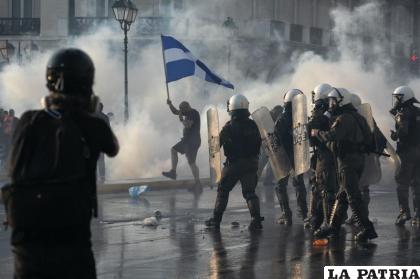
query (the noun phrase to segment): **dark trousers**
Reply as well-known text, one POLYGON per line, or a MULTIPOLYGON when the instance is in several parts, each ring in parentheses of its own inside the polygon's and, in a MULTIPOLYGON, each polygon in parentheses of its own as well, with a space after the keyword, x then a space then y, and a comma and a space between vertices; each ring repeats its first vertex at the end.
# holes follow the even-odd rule
MULTIPOLYGON (((257 185, 257 175, 258 161, 253 159, 244 159, 227 165, 223 168, 222 175, 218 190, 214 212, 215 219, 221 219, 223 214, 227 206, 229 194, 236 184, 240 181, 242 188, 242 194, 248 205, 253 204, 253 207, 259 207, 259 201, 258 196, 254 193, 257 185)), ((250 208, 251 217, 259 217, 259 208, 255 212, 250 208)))
POLYGON ((47 242, 40 242, 13 246, 12 250, 14 257, 14 279, 95 279, 96 275, 95 262, 92 250, 89 246, 80 246, 76 243, 68 243, 64 244, 47 242))
POLYGON ((399 204, 401 211, 408 212, 410 211, 409 206, 409 188, 412 187, 413 200, 413 204, 416 217, 420 217, 420 147, 416 148, 411 148, 403 152, 398 152, 401 160, 401 166, 399 170, 396 174, 395 179, 397 183, 397 193, 399 204))
MULTIPOLYGON (((306 188, 304 183, 303 174, 297 176, 293 176, 293 185, 295 189, 296 198, 299 210, 299 212, 304 220, 307 216, 308 208, 306 199, 307 193, 306 188)), ((287 187, 290 175, 288 175, 279 181, 276 190, 279 201, 283 214, 290 214, 290 210, 288 202, 288 198, 287 187)))
POLYGON ((335 208, 330 224, 333 228, 338 229, 342 223, 344 217, 349 205, 356 219, 356 221, 362 229, 368 228, 371 224, 368 217, 368 211, 366 206, 363 202, 361 192, 359 187, 359 183, 364 167, 364 154, 349 154, 343 160, 339 161, 339 184, 340 188, 338 192, 335 208))

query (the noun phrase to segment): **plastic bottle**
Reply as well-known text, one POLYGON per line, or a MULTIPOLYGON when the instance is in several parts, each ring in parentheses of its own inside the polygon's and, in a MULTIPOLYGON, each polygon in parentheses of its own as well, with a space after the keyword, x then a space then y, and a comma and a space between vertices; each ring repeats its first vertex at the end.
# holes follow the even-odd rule
POLYGON ((137 198, 142 194, 147 191, 148 187, 149 186, 143 185, 141 186, 133 186, 128 189, 129 194, 131 198, 137 198))

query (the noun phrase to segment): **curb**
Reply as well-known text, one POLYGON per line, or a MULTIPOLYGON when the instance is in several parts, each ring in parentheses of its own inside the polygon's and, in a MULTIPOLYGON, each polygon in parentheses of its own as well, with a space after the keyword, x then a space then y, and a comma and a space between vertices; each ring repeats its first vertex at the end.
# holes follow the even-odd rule
MULTIPOLYGON (((172 190, 187 189, 193 187, 195 183, 194 179, 168 180, 159 180, 162 178, 151 178, 147 179, 136 179, 120 181, 108 181, 104 184, 97 183, 97 194, 110 194, 115 193, 128 192, 128 189, 133 186, 148 185, 150 190, 158 191, 161 190, 172 190)), ((202 185, 207 187, 210 183, 210 178, 205 178, 200 180, 202 185)), ((0 193, 0 202, 2 202, 1 191, 0 193)))
MULTIPOLYGON (((187 189, 192 187, 195 185, 195 181, 193 179, 173 180, 153 180, 141 179, 143 180, 138 180, 115 182, 110 182, 103 184, 98 184, 97 190, 98 194, 104 194, 126 192, 128 191, 129 187, 136 186, 144 185, 148 185, 150 190, 158 191, 161 190, 170 190, 187 189)), ((202 186, 208 186, 211 180, 206 178, 207 179, 200 179, 202 186)))

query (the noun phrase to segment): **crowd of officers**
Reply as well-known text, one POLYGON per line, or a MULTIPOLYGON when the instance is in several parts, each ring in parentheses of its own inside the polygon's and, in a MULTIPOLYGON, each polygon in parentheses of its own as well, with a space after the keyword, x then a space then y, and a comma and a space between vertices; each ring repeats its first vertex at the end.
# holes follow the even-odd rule
MULTIPOLYGON (((96 196, 97 166, 101 153, 112 157, 117 155, 119 148, 118 141, 112 130, 107 117, 103 114, 99 99, 92 91, 95 70, 93 62, 87 54, 78 49, 63 49, 56 52, 48 62, 46 74, 47 86, 49 93, 43 100, 44 108, 25 112, 19 121, 14 115, 14 111, 1 111, 1 136, 14 136, 4 141, 10 149, 8 168, 10 183, 2 188, 2 198, 5 205, 7 218, 5 225, 10 226, 15 268, 14 278, 96 278, 95 261, 92 251, 90 222, 92 217, 97 217, 97 200, 96 196)), ((313 150, 311 186, 311 201, 308 208, 303 174, 295 175, 293 171, 278 182, 275 188, 282 212, 279 223, 286 225, 292 225, 292 213, 287 192, 288 178, 293 179, 300 214, 306 226, 312 229, 315 238, 337 238, 349 205, 353 214, 347 222, 357 224, 359 231, 355 238, 360 242, 378 237, 368 215, 369 190, 366 186, 360 187, 359 181, 365 166, 365 156, 372 152, 382 152, 374 142, 380 142, 380 137, 371 132, 366 120, 355 108, 362 102, 347 90, 323 84, 316 87, 312 93, 312 111, 307 130, 313 150)), ((220 145, 224 150, 226 159, 218 188, 213 216, 204 223, 210 227, 219 228, 231 191, 237 182, 241 182, 243 196, 247 203, 251 216, 250 230, 260 230, 264 219, 261 215, 259 199, 255 192, 261 168, 268 163, 261 154, 261 135, 256 122, 250 118, 249 103, 245 96, 237 94, 230 98, 227 108, 231 118, 224 126, 220 133, 220 145)), ((391 113, 395 120, 395 131, 391 131, 391 138, 397 142, 397 152, 401 160, 401 166, 396 175, 398 201, 401 209, 395 224, 402 225, 411 219, 413 224, 420 225, 420 115, 413 92, 408 86, 401 86, 394 91, 391 113), (414 214, 412 218, 409 207, 409 187, 413 188, 414 214)), ((168 101, 171 111, 179 117, 185 128, 183 139, 172 148, 172 169, 165 176, 176 179, 177 153, 186 155, 200 191, 199 173, 195 160, 201 141, 199 134, 200 120, 199 113, 183 102, 178 110, 168 101)), ((294 88, 285 94, 283 107, 276 105, 271 115, 275 123, 273 136, 285 150, 289 160, 293 162, 293 135, 292 122, 293 100, 304 92, 294 88)), ((105 174, 100 170, 99 177, 103 179, 105 174)))
MULTIPOLYGON (((292 217, 287 190, 288 181, 291 175, 296 194, 299 214, 303 220, 305 227, 312 229, 314 239, 339 238, 341 225, 345 222, 359 228, 354 240, 363 242, 378 237, 370 218, 368 207, 370 199, 369 185, 361 185, 360 180, 365 169, 366 157, 370 154, 383 155, 386 147, 390 148, 385 137, 376 125, 372 130, 367 121, 357 109, 362 103, 360 97, 344 88, 335 88, 328 84, 320 84, 312 92, 312 108, 307 129, 312 152, 310 176, 311 194, 308 209, 306 188, 302 174, 295 176, 293 170, 285 177, 276 182, 275 190, 281 209, 281 215, 277 222, 286 225, 292 225, 292 217), (350 206, 352 214, 348 218, 347 211, 350 206)), ((243 196, 247 202, 251 216, 250 230, 261 229, 264 218, 260 215, 259 200, 255 193, 258 178, 267 162, 266 156, 260 154, 261 137, 256 124, 250 117, 248 100, 242 95, 235 95, 228 101, 228 110, 232 119, 225 125, 220 133, 220 144, 223 148, 226 158, 218 191, 213 216, 204 223, 209 227, 219 228, 228 200, 230 192, 237 182, 241 182, 243 196)), ((396 225, 403 225, 411 219, 413 225, 420 225, 420 167, 418 163, 420 159, 420 109, 414 105, 418 102, 409 86, 400 86, 392 93, 393 105, 390 112, 395 121, 395 130, 391 130, 391 139, 397 142, 397 153, 401 162, 395 176, 400 211, 395 222, 396 225), (409 187, 412 187, 413 196, 414 216, 411 216, 409 205, 409 187)), ((275 125, 274 132, 275 141, 284 148, 293 166, 293 122, 292 118, 293 102, 295 96, 305 93, 297 89, 291 89, 284 96, 284 105, 274 107, 271 113, 275 125)), ((270 170, 264 182, 268 185, 274 179, 270 170)))

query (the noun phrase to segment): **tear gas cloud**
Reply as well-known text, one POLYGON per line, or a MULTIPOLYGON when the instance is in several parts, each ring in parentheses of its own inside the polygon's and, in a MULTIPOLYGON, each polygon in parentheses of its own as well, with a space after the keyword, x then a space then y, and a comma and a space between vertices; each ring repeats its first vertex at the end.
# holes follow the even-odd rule
MULTIPOLYGON (((390 61, 384 60, 385 55, 381 55, 385 50, 384 38, 377 34, 383 34, 383 21, 380 2, 370 2, 351 11, 340 7, 331 12, 334 23, 333 35, 337 40, 338 52, 326 58, 309 51, 293 55, 291 63, 287 66, 288 72, 272 75, 272 69, 261 67, 258 76, 248 77, 241 63, 252 51, 253 56, 261 56, 262 60, 270 61, 269 53, 259 46, 244 48, 240 41, 231 39, 230 34, 219 24, 212 24, 203 20, 203 15, 208 13, 210 3, 203 1, 175 18, 169 33, 180 39, 192 52, 217 73, 229 80, 236 86, 234 91, 191 77, 169 84, 171 97, 175 106, 185 99, 202 114, 201 128, 202 144, 198 156, 198 162, 203 178, 208 176, 207 134, 206 111, 211 104, 219 108, 220 126, 229 118, 226 111, 226 100, 235 93, 241 93, 249 98, 251 112, 263 105, 271 108, 277 104, 281 104, 284 93, 291 88, 299 88, 307 95, 309 104, 311 90, 318 84, 326 82, 338 87, 344 87, 355 93, 359 94, 363 101, 371 104, 378 124, 384 133, 388 134, 392 124, 392 119, 388 113, 391 103, 391 91, 400 84, 390 80, 388 71, 392 66, 390 61), (372 59, 367 66, 363 61, 363 46, 361 36, 352 37, 348 34, 370 35, 373 39, 369 49, 370 57, 381 57, 381 59, 372 59), (185 30, 185 18, 189 18, 189 35, 199 41, 206 38, 204 42, 197 43, 183 38, 182 34, 185 30), (229 47, 231 56, 229 66, 226 60, 229 47)), ((160 39, 140 47, 132 42, 141 40, 129 39, 129 92, 130 120, 127 126, 122 126, 123 108, 123 69, 122 34, 116 21, 112 26, 102 26, 91 35, 74 38, 61 47, 75 46, 81 48, 90 54, 96 66, 95 93, 101 97, 105 107, 104 112, 114 111, 116 119, 112 125, 120 141, 121 149, 120 153, 115 159, 107 161, 108 174, 114 179, 160 176, 160 171, 170 169, 170 149, 182 136, 182 127, 177 118, 171 114, 166 104, 166 91, 160 39)), ((26 109, 39 108, 39 99, 48 93, 45 87, 45 66, 52 50, 40 54, 21 66, 14 64, 6 67, 0 74, 0 100, 5 108, 14 107, 19 115, 26 109)), ((190 175, 190 171, 184 158, 180 156, 179 175, 190 175)), ((420 79, 409 82, 415 92, 420 84, 420 79)), ((284 46, 280 44, 279 51, 283 51, 284 46)), ((215 6, 212 0, 211 7, 215 6)))

